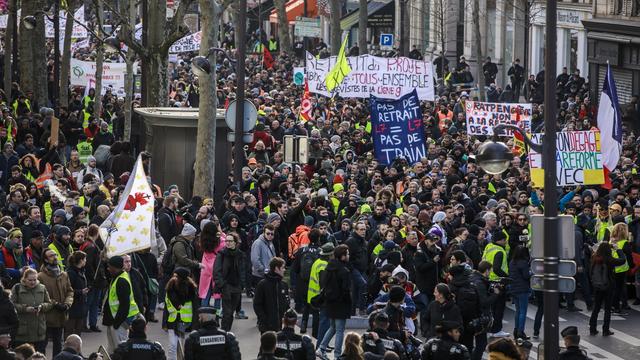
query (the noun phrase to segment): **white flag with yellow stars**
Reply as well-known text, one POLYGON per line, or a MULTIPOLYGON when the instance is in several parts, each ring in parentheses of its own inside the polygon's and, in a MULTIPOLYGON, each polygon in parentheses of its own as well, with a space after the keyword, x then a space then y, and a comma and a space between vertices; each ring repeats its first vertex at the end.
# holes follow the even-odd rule
POLYGON ((108 257, 125 254, 149 248, 151 247, 152 239, 155 235, 154 218, 154 203, 155 199, 143 168, 140 155, 136 162, 116 208, 102 224, 100 233, 106 247, 108 257))

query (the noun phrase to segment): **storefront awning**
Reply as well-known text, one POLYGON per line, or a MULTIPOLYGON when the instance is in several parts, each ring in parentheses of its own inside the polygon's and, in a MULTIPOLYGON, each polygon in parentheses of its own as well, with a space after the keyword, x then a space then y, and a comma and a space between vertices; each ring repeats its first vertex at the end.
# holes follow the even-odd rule
MULTIPOLYGON (((295 23, 296 17, 303 16, 304 12, 304 8, 305 0, 290 0, 285 4, 285 8, 287 16, 287 19, 290 24, 295 23)), ((317 16, 317 0, 306 0, 307 12, 307 17, 312 18, 317 16)), ((268 20, 272 23, 277 23, 278 19, 277 10, 274 8, 271 12, 268 20)))
MULTIPOLYGON (((393 0, 373 0, 368 2, 367 7, 367 11, 369 19, 388 5, 393 8, 393 0)), ((360 10, 359 9, 342 18, 340 24, 342 30, 348 30, 359 23, 359 14, 360 10)))

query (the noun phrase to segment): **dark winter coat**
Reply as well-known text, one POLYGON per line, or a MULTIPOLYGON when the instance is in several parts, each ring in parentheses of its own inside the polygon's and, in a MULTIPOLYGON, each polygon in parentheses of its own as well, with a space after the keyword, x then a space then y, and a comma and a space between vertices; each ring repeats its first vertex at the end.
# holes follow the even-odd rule
POLYGON ((511 261, 509 264, 509 276, 511 280, 509 290, 510 294, 516 295, 529 293, 531 291, 530 282, 531 275, 530 267, 528 261, 524 260, 518 260, 516 261, 511 261))
POLYGON ((425 320, 429 330, 428 338, 432 337, 436 335, 435 327, 443 321, 449 321, 454 322, 460 326, 463 326, 463 321, 462 316, 458 307, 453 300, 440 303, 436 301, 432 301, 427 307, 425 320))
POLYGON ((53 359, 56 360, 83 360, 84 358, 77 353, 74 349, 68 348, 64 348, 62 352, 56 355, 53 359))
POLYGON ((231 250, 226 248, 221 250, 216 259, 214 265, 213 275, 215 286, 212 293, 221 293, 229 287, 236 291, 241 291, 245 283, 245 276, 246 272, 241 270, 246 268, 243 262, 243 255, 240 250, 231 250))
POLYGON ((436 284, 438 283, 439 264, 432 259, 438 254, 436 249, 428 249, 424 243, 420 243, 418 250, 415 254, 414 261, 416 273, 415 283, 421 293, 432 294, 436 284))
POLYGON ((0 293, 0 333, 8 333, 12 334, 12 337, 15 337, 15 332, 17 331, 19 322, 15 306, 11 301, 7 293, 3 289, 0 293))
POLYGON ((474 270, 470 276, 471 282, 475 285, 479 299, 481 311, 483 315, 489 315, 491 312, 491 307, 493 303, 498 299, 498 295, 494 293, 489 291, 489 280, 483 276, 479 272, 474 270))
POLYGON ((325 298, 324 308, 328 317, 332 319, 349 319, 351 314, 352 301, 351 296, 351 275, 347 265, 339 260, 331 259, 324 271, 320 273, 320 281, 321 289, 331 293, 339 294, 335 299, 325 298), (332 287, 329 291, 327 287, 332 287))
POLYGON ((86 316, 85 312, 87 307, 87 295, 83 293, 83 289, 87 288, 87 281, 84 269, 79 269, 73 266, 68 269, 69 282, 70 281, 73 291, 74 296, 73 299, 73 303, 69 310, 69 318, 78 319, 86 316))
POLYGON ((169 245, 172 239, 179 234, 178 226, 177 225, 175 212, 169 208, 163 207, 158 212, 157 218, 158 220, 158 227, 161 235, 167 245, 169 245))
POLYGON ((367 244, 365 239, 354 232, 352 233, 345 243, 349 248, 349 262, 353 269, 359 270, 362 274, 365 274, 368 266, 367 244))
POLYGON ((256 286, 253 302, 253 307, 258 319, 258 328, 261 333, 267 331, 280 331, 282 319, 286 311, 289 307, 288 285, 283 280, 281 276, 272 272, 268 272, 265 276, 256 286))

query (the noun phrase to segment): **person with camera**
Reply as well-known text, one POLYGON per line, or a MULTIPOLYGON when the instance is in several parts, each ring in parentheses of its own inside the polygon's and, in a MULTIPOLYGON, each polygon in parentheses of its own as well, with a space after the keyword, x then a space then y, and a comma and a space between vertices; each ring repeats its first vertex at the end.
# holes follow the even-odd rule
POLYGON ((403 359, 405 355, 405 348, 401 341, 395 338, 389 336, 389 330, 390 320, 389 316, 385 310, 377 310, 370 314, 370 330, 362 335, 362 347, 365 353, 370 353, 382 356, 388 351, 392 351, 399 355, 403 359))
POLYGON ((466 346, 470 353, 473 351, 474 337, 476 329, 470 325, 475 320, 479 318, 481 314, 480 299, 474 284, 471 280, 472 271, 466 261, 467 259, 465 253, 461 250, 457 250, 452 253, 450 258, 449 279, 449 286, 455 298, 455 302, 460 310, 463 322, 463 330, 461 335, 460 342, 466 346))
MULTIPOLYGON (((492 234, 492 242, 488 244, 485 248, 482 259, 492 264, 489 280, 494 283, 499 283, 501 279, 509 277, 508 258, 507 253, 505 249, 507 241, 505 232, 498 230, 492 234)), ((493 317, 493 324, 488 337, 508 337, 510 334, 502 330, 502 324, 506 303, 506 293, 502 290, 492 307, 493 317)))
POLYGON ((68 318, 68 311, 73 303, 74 295, 74 291, 67 273, 62 270, 58 263, 57 253, 50 249, 46 249, 44 253, 44 264, 41 271, 38 275, 38 279, 45 287, 53 304, 52 310, 47 313, 47 337, 52 340, 53 348, 53 357, 62 351, 63 335, 64 326, 68 318))
POLYGON ((274 355, 277 357, 284 358, 290 360, 315 360, 315 348, 311 338, 306 335, 299 335, 295 333, 295 328, 297 321, 298 314, 293 309, 289 309, 285 313, 282 319, 283 326, 281 331, 276 334, 277 338, 277 343, 274 355))
POLYGON ((499 286, 493 286, 489 279, 492 265, 486 261, 481 261, 478 266, 477 270, 473 271, 470 276, 470 280, 475 287, 479 298, 479 304, 480 316, 470 325, 474 327, 475 333, 473 350, 470 350, 472 360, 481 360, 488 342, 487 335, 487 331, 491 325, 492 321, 491 307, 498 297, 501 290, 499 286))
POLYGON ((452 321, 442 320, 436 327, 437 337, 431 339, 426 342, 422 351, 422 360, 437 360, 441 359, 458 360, 467 360, 471 358, 468 350, 464 345, 458 343, 461 335, 460 328, 460 324, 452 321))

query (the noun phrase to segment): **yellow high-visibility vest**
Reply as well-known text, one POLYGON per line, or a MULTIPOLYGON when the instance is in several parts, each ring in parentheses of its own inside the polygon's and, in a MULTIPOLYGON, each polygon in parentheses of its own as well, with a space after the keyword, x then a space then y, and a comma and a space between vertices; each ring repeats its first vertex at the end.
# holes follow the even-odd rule
MULTIPOLYGON (((629 264, 625 256, 624 255, 625 259, 625 264, 621 265, 615 267, 615 273, 626 273, 630 268, 629 264)), ((622 250, 624 247, 624 245, 629 241, 625 239, 617 241, 617 243, 618 249, 622 250)), ((612 254, 613 258, 619 258, 617 251, 614 249, 612 249, 612 254)))
POLYGON ((307 303, 311 303, 311 300, 319 294, 321 289, 320 286, 320 272, 324 271, 327 265, 328 265, 328 261, 321 259, 317 259, 313 264, 311 269, 309 282, 307 296, 307 303))
POLYGON ((129 309, 127 317, 132 317, 138 315, 140 312, 137 305, 135 301, 131 280, 129 274, 124 270, 111 284, 108 296, 109 306, 112 315, 115 319, 120 304, 117 296, 116 285, 118 280, 122 278, 128 283, 129 287, 130 298, 129 303, 129 309))
MULTIPOLYGON (((65 271, 65 267, 64 263, 67 259, 63 259, 60 251, 55 244, 53 242, 48 245, 48 248, 52 250, 57 255, 58 259, 58 264, 61 270, 61 271, 65 271)), ((68 244, 68 253, 71 254, 73 253, 73 249, 70 244, 69 246, 68 244)))
MULTIPOLYGON (((500 246, 493 243, 489 243, 485 248, 482 258, 482 260, 489 262, 493 265, 494 261, 496 255, 499 251, 503 254, 501 268, 504 273, 508 274, 507 254, 504 248, 500 246)), ((493 270, 493 266, 492 267, 491 272, 489 278, 490 281, 498 281, 501 277, 495 274, 493 270)))
POLYGON ((271 51, 276 51, 277 49, 278 44, 276 40, 274 38, 273 40, 269 40, 268 50, 269 49, 271 51))
POLYGON ((45 223, 49 225, 51 224, 51 219, 53 212, 51 204, 51 201, 46 201, 43 206, 45 215, 45 223))
POLYGON ((169 298, 168 295, 165 295, 165 304, 167 305, 168 317, 167 322, 172 323, 176 321, 178 313, 180 316, 180 321, 184 323, 191 323, 192 321, 193 315, 192 302, 190 301, 185 302, 183 306, 179 310, 174 307, 169 298))

